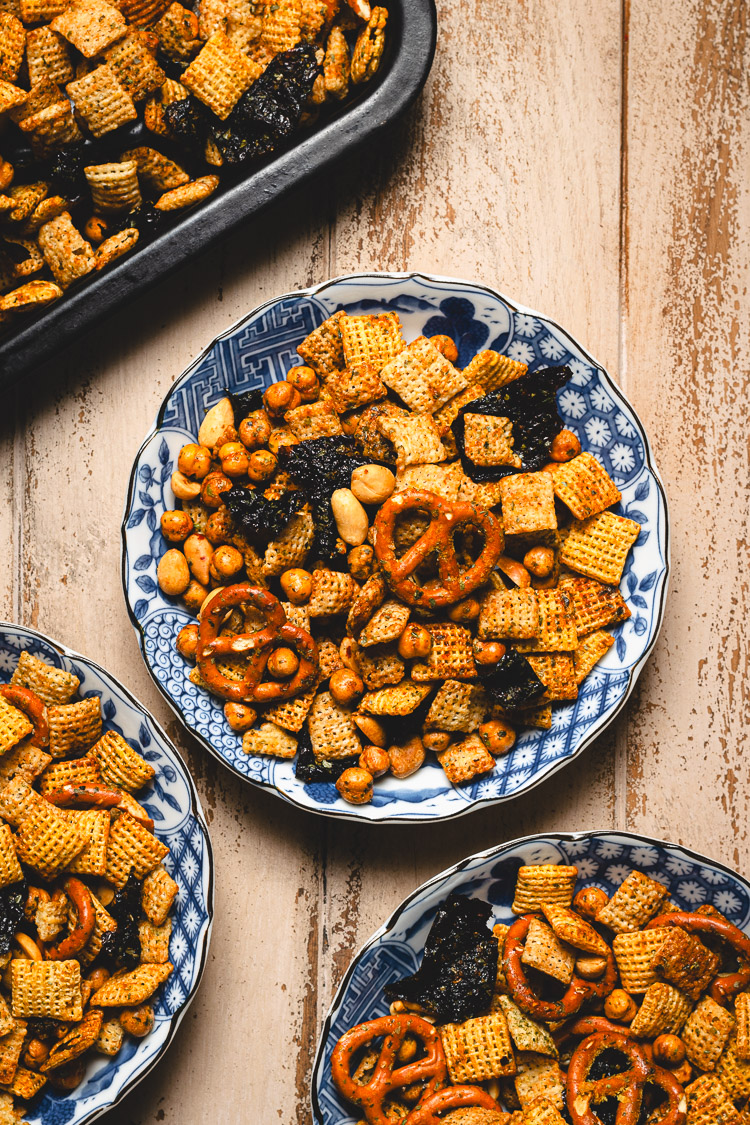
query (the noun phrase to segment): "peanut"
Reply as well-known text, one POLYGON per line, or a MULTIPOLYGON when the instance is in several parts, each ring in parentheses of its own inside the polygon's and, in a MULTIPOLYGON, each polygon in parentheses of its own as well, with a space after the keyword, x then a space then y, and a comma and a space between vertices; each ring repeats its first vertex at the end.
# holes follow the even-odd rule
POLYGON ((385 748, 388 743, 388 736, 382 724, 372 716, 361 714, 353 714, 352 717, 355 724, 370 744, 374 745, 380 748, 385 748))
POLYGON ((393 745, 389 747, 388 752, 391 772, 394 777, 401 779, 408 777, 419 769, 424 763, 426 755, 421 738, 415 736, 402 745, 393 745))
POLYGON ((171 482, 171 486, 175 497, 181 500, 194 500, 199 497, 201 490, 201 486, 199 482, 189 480, 180 470, 176 470, 172 473, 171 482))
POLYGON ((223 437, 228 429, 234 426, 234 413, 230 399, 226 396, 209 409, 201 424, 198 435, 198 444, 212 450, 223 437))
POLYGON ((356 498, 363 503, 376 504, 381 504, 393 493, 396 483, 395 477, 391 470, 382 466, 371 464, 356 468, 352 473, 351 482, 351 490, 356 498))
POLYGON ((344 542, 351 546, 361 546, 365 542, 369 528, 369 521, 365 510, 360 502, 350 489, 338 489, 331 495, 331 506, 339 535, 344 542))
POLYGON ((182 594, 187 588, 190 582, 190 571, 186 557, 180 550, 174 548, 167 551, 160 560, 157 567, 157 581, 162 592, 168 596, 176 596, 182 594))
POLYGON ((183 547, 185 557, 194 578, 203 585, 208 585, 210 580, 210 565, 213 553, 213 547, 205 535, 198 533, 194 533, 185 540, 183 547))

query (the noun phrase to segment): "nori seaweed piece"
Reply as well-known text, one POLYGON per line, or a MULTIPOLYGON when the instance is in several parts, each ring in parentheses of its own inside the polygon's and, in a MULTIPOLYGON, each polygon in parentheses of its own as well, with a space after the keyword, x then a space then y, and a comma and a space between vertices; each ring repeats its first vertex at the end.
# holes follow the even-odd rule
POLYGON ((6 954, 10 949, 11 943, 24 917, 24 912, 28 891, 28 880, 23 879, 0 890, 0 955, 6 954))
POLYGON ((138 926, 142 911, 142 881, 137 879, 131 869, 127 882, 121 890, 117 891, 108 911, 117 923, 117 929, 103 934, 101 952, 103 957, 115 966, 127 969, 135 969, 141 961, 141 950, 138 926))
POLYGON ((280 533, 292 517, 303 505, 305 498, 303 490, 287 491, 279 499, 267 500, 260 491, 247 489, 240 485, 236 485, 221 494, 236 524, 249 541, 257 545, 265 546, 280 533))
POLYGON ((171 103, 164 108, 164 118, 171 132, 187 150, 196 155, 203 155, 206 141, 210 135, 210 112, 193 94, 186 97, 171 103))
POLYGON ((63 1027, 66 1031, 70 1025, 66 1023, 51 1018, 39 1017, 31 1017, 27 1019, 27 1033, 30 1038, 40 1039, 44 1041, 50 1040, 57 1041, 59 1037, 58 1033, 63 1027))
POLYGON ((488 1011, 495 984, 498 956, 498 940, 487 927, 492 907, 484 901, 454 894, 440 905, 426 941, 422 962, 416 974, 384 987, 385 998, 390 1002, 398 1000, 419 1004, 440 1023, 460 1022, 488 1011))
POLYGON ((533 703, 543 695, 546 689, 527 660, 514 649, 508 649, 502 658, 494 665, 476 664, 477 673, 482 686, 489 696, 504 708, 512 709, 533 703))
POLYGON ((451 427, 460 453, 464 472, 476 482, 496 481, 512 473, 540 470, 549 459, 549 448, 555 436, 564 426, 557 410, 556 393, 572 376, 567 365, 548 368, 523 377, 498 390, 471 402, 461 409, 451 427), (513 425, 513 449, 523 458, 520 470, 512 466, 478 466, 466 456, 464 436, 466 413, 483 414, 509 418, 513 425))
POLYGON ((65 148, 54 153, 49 170, 49 178, 52 187, 69 201, 73 203, 87 191, 88 185, 84 172, 84 166, 90 162, 85 151, 80 148, 65 148))
POLYGON ((358 757, 354 756, 333 760, 317 760, 314 754, 307 724, 306 723, 298 737, 298 753, 295 765, 295 777, 305 783, 334 783, 346 769, 356 766, 358 762, 358 757))
POLYGON ((225 387, 226 394, 230 399, 233 408, 236 421, 246 418, 250 413, 263 408, 263 399, 264 389, 260 388, 248 391, 237 393, 231 391, 225 387))

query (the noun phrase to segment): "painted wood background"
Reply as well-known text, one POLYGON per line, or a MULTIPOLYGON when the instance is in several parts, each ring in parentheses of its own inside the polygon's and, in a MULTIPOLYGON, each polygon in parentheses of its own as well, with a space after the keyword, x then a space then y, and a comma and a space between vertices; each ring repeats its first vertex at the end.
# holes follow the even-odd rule
POLYGON ((0 502, 0 541, 6 542, 6 563, 0 572, 0 614, 46 631, 105 664, 153 710, 187 758, 199 784, 216 851, 217 897, 213 945, 201 990, 164 1063, 108 1119, 114 1125, 309 1122, 308 1077, 321 1018, 352 953, 415 885, 466 854, 516 836, 549 829, 626 828, 676 839, 750 872, 747 773, 741 754, 750 718, 748 694, 748 452, 750 225, 750 7, 740 0, 438 0, 440 31, 435 67, 420 102, 381 148, 301 193, 125 311, 48 367, 32 395, 22 386, 7 396, 0 423, 9 482, 0 502), (673 569, 665 629, 625 713, 598 743, 550 783, 498 811, 489 810, 433 830, 359 828, 301 814, 241 783, 189 741, 149 681, 125 610, 119 578, 119 525, 131 461, 168 386, 211 337, 261 300, 340 272, 372 268, 419 268, 488 282, 564 324, 619 379, 647 427, 671 502, 673 569))

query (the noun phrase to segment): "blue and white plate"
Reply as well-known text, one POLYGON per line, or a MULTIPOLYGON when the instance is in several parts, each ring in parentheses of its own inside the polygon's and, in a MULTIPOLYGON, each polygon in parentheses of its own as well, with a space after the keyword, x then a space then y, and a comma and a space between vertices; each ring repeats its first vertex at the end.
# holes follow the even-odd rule
POLYGON ((558 325, 482 285, 418 274, 363 274, 344 277, 264 303, 219 337, 172 386, 134 463, 123 522, 122 577, 129 610, 149 672, 177 714, 205 747, 239 775, 310 811, 353 819, 401 823, 450 819, 481 805, 503 802, 529 789, 576 757, 621 710, 657 637, 663 616, 669 565, 667 501, 640 421, 604 369, 558 325), (573 378, 558 394, 558 408, 566 426, 600 459, 624 495, 617 511, 642 525, 620 585, 633 614, 615 633, 615 644, 583 684, 576 702, 554 709, 551 731, 524 731, 511 753, 499 760, 493 773, 468 786, 451 787, 438 763, 432 762, 406 780, 378 780, 373 803, 356 807, 343 802, 332 784, 305 785, 295 779, 292 762, 243 755, 240 738, 226 724, 221 703, 187 680, 188 668, 173 646, 176 634, 192 618, 178 602, 162 595, 156 583, 156 564, 166 548, 159 531, 160 514, 176 505, 169 480, 182 444, 195 440, 204 412, 230 390, 241 393, 279 381, 299 359, 295 348, 312 329, 341 307, 352 313, 399 312, 408 341, 419 335, 447 334, 457 342, 461 367, 481 349, 493 348, 536 369, 567 363, 573 378))
POLYGON ((164 732, 126 688, 94 662, 31 629, 3 622, 0 626, 0 682, 8 682, 24 649, 45 661, 76 675, 80 680, 80 697, 100 695, 105 729, 116 730, 155 767, 155 779, 139 795, 139 800, 155 823, 155 833, 171 850, 163 863, 180 887, 171 915, 173 924, 169 957, 175 968, 167 983, 159 991, 155 1005, 155 1027, 145 1039, 127 1039, 115 1058, 98 1057, 89 1064, 86 1080, 71 1093, 45 1092, 23 1116, 30 1125, 82 1125, 95 1120, 121 1100, 159 1061, 167 1049, 197 989, 206 961, 213 915, 213 858, 208 832, 192 778, 164 732))
POLYGON ((337 1092, 331 1077, 330 1059, 337 1040, 352 1026, 388 1014, 389 1006, 383 995, 384 986, 413 973, 421 963, 425 941, 439 905, 447 896, 457 893, 483 899, 493 906, 492 922, 511 923, 515 917, 510 910, 519 866, 551 863, 577 866, 581 884, 592 884, 605 890, 610 897, 634 868, 668 886, 670 897, 684 910, 694 910, 703 905, 712 905, 742 930, 750 933, 750 883, 727 867, 680 846, 625 832, 596 831, 571 834, 554 833, 520 839, 469 857, 426 882, 411 894, 359 952, 343 979, 325 1021, 313 1067, 311 1093, 314 1125, 353 1125, 360 1117, 337 1092))

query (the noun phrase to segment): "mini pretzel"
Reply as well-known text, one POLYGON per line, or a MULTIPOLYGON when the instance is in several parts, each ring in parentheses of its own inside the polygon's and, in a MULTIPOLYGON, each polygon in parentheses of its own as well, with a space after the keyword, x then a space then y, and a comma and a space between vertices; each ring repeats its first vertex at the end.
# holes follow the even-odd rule
MULTIPOLYGON (((408 1120, 413 1125, 412 1116, 447 1080, 447 1067, 439 1034, 434 1026, 416 1015, 409 1014, 383 1017, 356 1026, 345 1033, 339 1040, 332 1054, 331 1066, 334 1083, 343 1095, 361 1108, 369 1125, 389 1125, 391 1118, 387 1115, 385 1101, 393 1091, 421 1082, 425 1084, 425 1092, 408 1120), (351 1074, 351 1060, 357 1052, 380 1036, 385 1036, 372 1076, 365 1084, 357 1084, 351 1074), (421 1041, 426 1053, 424 1057, 402 1066, 397 1066, 397 1055, 406 1036, 411 1036, 421 1041)), ((421 1125, 430 1125, 431 1117, 413 1119, 421 1125)))
POLYGON ((617 973, 612 952, 607 952, 607 969, 598 981, 588 981, 574 974, 568 988, 563 997, 556 1001, 543 1000, 537 996, 528 980, 521 958, 529 926, 535 915, 529 914, 521 917, 512 924, 505 938, 503 958, 503 967, 512 998, 521 1009, 533 1018, 549 1021, 564 1020, 576 1014, 587 1000, 605 997, 614 988, 617 978, 617 973))
POLYGON ((434 608, 450 605, 462 599, 487 581, 504 545, 501 524, 489 511, 470 501, 449 503, 434 493, 425 490, 410 488, 392 495, 379 509, 374 524, 374 549, 392 588, 402 600, 411 605, 434 608), (396 557, 394 543, 395 526, 398 515, 418 509, 430 516, 430 524, 424 533, 400 558, 396 557), (475 527, 484 537, 484 546, 477 560, 466 570, 460 571, 453 540, 455 533, 464 526, 475 527), (440 580, 419 581, 415 572, 434 553, 436 557, 440 580))
POLYGON ((438 1115, 449 1109, 466 1108, 480 1108, 501 1111, 499 1104, 484 1090, 478 1087, 463 1085, 457 1085, 440 1091, 423 1100, 403 1121, 401 1125, 442 1125, 442 1118, 438 1115))
POLYGON ((716 977, 709 988, 710 996, 719 1004, 723 1004, 745 989, 750 982, 750 938, 731 923, 720 918, 689 912, 677 911, 659 916, 650 921, 646 928, 677 926, 687 931, 707 934, 723 940, 733 948, 741 965, 738 971, 716 977))
POLYGON ((683 1088, 671 1073, 650 1063, 642 1047, 622 1032, 601 1031, 582 1040, 572 1055, 567 1074, 567 1105, 574 1125, 602 1125, 602 1120, 590 1106, 609 1098, 617 1098, 616 1125, 637 1125, 640 1118, 644 1090, 647 1084, 658 1086, 667 1095, 668 1103, 665 1114, 660 1119, 660 1125, 685 1125, 687 1101, 683 1088), (626 1056, 631 1066, 626 1071, 591 1081, 588 1076, 591 1068, 599 1055, 608 1050, 615 1050, 626 1056))
POLYGON ((27 688, 16 685, 9 684, 0 686, 0 694, 13 706, 24 713, 33 725, 33 731, 30 737, 30 744, 38 748, 43 748, 49 745, 49 729, 44 702, 36 693, 27 688))
POLYGON ((309 633, 289 623, 280 602, 269 591, 246 584, 237 584, 223 589, 210 603, 200 621, 197 656, 199 672, 211 692, 225 699, 244 703, 255 702, 266 703, 283 701, 303 693, 313 687, 317 679, 319 658, 317 646, 309 633), (218 637, 227 611, 243 604, 250 605, 264 615, 266 623, 264 627, 252 633, 218 637), (299 667, 292 678, 284 682, 262 680, 270 654, 279 641, 294 648, 299 658, 299 667), (225 676, 216 665, 216 658, 233 656, 250 657, 243 680, 238 681, 225 676))

